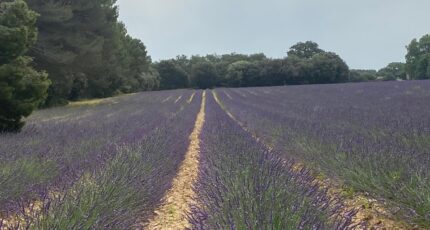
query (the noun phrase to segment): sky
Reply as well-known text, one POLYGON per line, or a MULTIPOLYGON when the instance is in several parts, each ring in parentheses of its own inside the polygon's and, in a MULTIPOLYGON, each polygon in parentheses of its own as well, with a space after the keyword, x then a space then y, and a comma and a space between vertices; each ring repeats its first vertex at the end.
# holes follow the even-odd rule
POLYGON ((261 52, 272 58, 284 57, 289 48, 297 42, 310 40, 318 43, 322 49, 339 54, 352 69, 379 69, 391 62, 404 62, 406 51, 405 47, 413 39, 430 33, 430 0, 266 0, 119 0, 120 18, 126 25, 130 35, 143 41, 154 61, 172 58, 182 54, 189 55, 197 55, 235 53, 251 54, 261 52))

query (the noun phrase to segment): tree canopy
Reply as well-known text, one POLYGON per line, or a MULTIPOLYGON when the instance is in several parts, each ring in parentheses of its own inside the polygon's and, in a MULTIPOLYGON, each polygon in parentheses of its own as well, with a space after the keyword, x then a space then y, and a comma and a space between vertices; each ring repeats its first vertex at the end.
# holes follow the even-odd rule
POLYGON ((350 69, 349 80, 347 81, 352 82, 362 82, 373 81, 377 79, 377 71, 375 70, 366 70, 356 69, 352 69, 351 71, 350 69))
POLYGON ((124 93, 141 90, 148 86, 143 75, 148 75, 150 60, 144 45, 140 40, 134 39, 129 36, 124 25, 118 21, 118 10, 114 0, 57 0, 53 1, 37 0, 27 0, 30 7, 41 15, 37 23, 39 30, 39 39, 29 54, 34 57, 38 68, 44 69, 48 72, 53 83, 49 91, 48 105, 62 104, 69 100, 76 100, 81 98, 102 97, 111 96, 118 93, 124 93))
POLYGON ((218 74, 213 64, 207 61, 202 61, 196 63, 192 65, 191 74, 191 81, 193 85, 192 86, 197 88, 204 89, 211 88, 215 86, 218 79, 218 74))
POLYGON ((430 34, 425 35, 418 40, 414 38, 407 47, 406 64, 406 72, 411 79, 430 79, 430 34))
POLYGON ((314 42, 310 41, 305 41, 307 42, 300 42, 292 46, 288 52, 287 51, 288 56, 295 56, 301 59, 307 59, 311 58, 317 54, 322 53, 324 53, 325 52, 321 49, 320 49, 318 44, 314 42))
POLYGON ((392 62, 394 63, 390 63, 385 67, 381 69, 377 72, 377 76, 383 79, 384 80, 407 80, 407 76, 406 72, 405 63, 397 62, 392 62))
POLYGON ((319 48, 317 43, 308 41, 304 43, 298 43, 291 47, 287 57, 282 59, 271 59, 260 53, 251 55, 235 54, 196 56, 187 57, 183 55, 179 56, 175 59, 165 60, 154 65, 158 71, 162 80, 162 89, 171 89, 180 85, 180 87, 196 87, 200 88, 227 87, 273 86, 291 84, 309 84, 332 83, 347 82, 349 78, 349 69, 345 62, 336 54, 331 52, 327 52, 319 48))
POLYGON ((37 30, 35 25, 37 14, 29 9, 24 1, 19 0, 15 1, 0 2, 0 132, 11 131, 19 131, 24 124, 21 119, 30 115, 32 111, 36 108, 43 102, 47 95, 47 90, 50 83, 45 73, 36 71, 31 67, 32 59, 24 55, 31 46, 35 43, 37 35, 37 30))
POLYGON ((185 88, 189 87, 189 76, 185 70, 180 65, 175 62, 171 60, 165 60, 156 64, 155 67, 157 70, 160 76, 160 88, 163 89, 172 89, 185 88))

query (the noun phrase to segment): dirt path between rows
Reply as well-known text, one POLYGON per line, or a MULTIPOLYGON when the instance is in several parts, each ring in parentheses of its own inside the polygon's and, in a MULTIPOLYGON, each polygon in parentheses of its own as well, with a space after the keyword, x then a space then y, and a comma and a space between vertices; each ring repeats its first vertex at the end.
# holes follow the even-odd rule
MULTIPOLYGON (((352 210, 355 210, 356 214, 352 217, 351 224, 344 229, 411 229, 415 229, 405 223, 394 220, 396 219, 390 212, 385 209, 385 205, 377 200, 361 194, 357 194, 352 198, 341 198, 342 190, 340 186, 329 178, 324 179, 315 179, 315 181, 321 189, 326 189, 328 197, 333 200, 341 199, 342 208, 335 214, 342 216, 349 216, 352 210)), ((272 148, 261 141, 262 140, 246 127, 246 125, 239 120, 225 107, 217 96, 216 92, 212 91, 215 100, 228 116, 233 120, 245 131, 251 134, 255 140, 265 146, 267 149, 272 150, 272 148)), ((294 170, 300 170, 305 166, 302 164, 297 164, 293 166, 294 170)))
POLYGON ((176 230, 190 228, 186 215, 189 211, 195 196, 192 186, 198 178, 198 171, 200 150, 200 141, 199 137, 202 130, 205 119, 206 91, 203 92, 201 107, 196 120, 194 128, 189 138, 190 142, 185 158, 181 165, 177 174, 173 181, 172 187, 166 194, 162 200, 162 204, 155 210, 155 215, 144 228, 147 229, 174 229, 176 230))

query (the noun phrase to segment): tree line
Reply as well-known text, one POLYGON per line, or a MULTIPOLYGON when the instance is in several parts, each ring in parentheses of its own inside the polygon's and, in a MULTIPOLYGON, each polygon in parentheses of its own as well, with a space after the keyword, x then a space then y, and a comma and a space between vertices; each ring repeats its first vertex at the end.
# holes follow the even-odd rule
POLYGON ((407 51, 405 63, 400 62, 396 62, 390 63, 385 67, 379 70, 351 70, 350 77, 351 82, 365 81, 380 80, 419 80, 430 79, 430 34, 425 35, 419 39, 413 39, 410 44, 406 47, 407 51))
POLYGON ((301 42, 291 47, 286 58, 282 59, 274 59, 268 58, 262 53, 249 55, 233 54, 197 56, 186 57, 182 55, 174 59, 167 60, 163 60, 154 64, 155 68, 158 72, 160 77, 160 88, 165 89, 183 88, 190 87, 197 88, 234 87, 269 86, 299 84, 317 84, 347 82, 349 75, 349 69, 346 64, 337 54, 320 49, 316 43, 310 41, 306 42, 301 42))
POLYGON ((182 55, 172 59, 160 61, 153 63, 142 41, 131 37, 127 32, 125 25, 118 20, 118 9, 115 0, 0 0, 0 132, 9 131, 19 131, 23 124, 22 118, 28 116, 34 109, 65 104, 71 101, 89 98, 102 98, 124 93, 153 90, 188 88, 239 87, 337 83, 379 80, 414 79, 430 79, 430 35, 425 35, 420 40, 414 39, 407 47, 406 63, 392 63, 380 70, 350 70, 347 65, 337 54, 320 49, 318 44, 310 41, 297 43, 289 49, 285 58, 275 59, 267 57, 262 53, 249 55, 235 54, 196 56, 189 57, 182 55))
POLYGON ((320 84, 352 82, 404 80, 430 79, 430 35, 425 35, 419 40, 415 39, 407 47, 406 63, 394 62, 379 70, 370 70, 349 69, 346 63, 335 53, 322 50, 317 43, 310 41, 298 43, 291 47, 285 58, 276 59, 268 58, 263 53, 249 55, 235 54, 196 56, 189 57, 182 55, 173 59, 163 60, 153 64, 158 73, 160 80, 160 89, 192 88, 236 87, 271 86, 287 85, 320 84))

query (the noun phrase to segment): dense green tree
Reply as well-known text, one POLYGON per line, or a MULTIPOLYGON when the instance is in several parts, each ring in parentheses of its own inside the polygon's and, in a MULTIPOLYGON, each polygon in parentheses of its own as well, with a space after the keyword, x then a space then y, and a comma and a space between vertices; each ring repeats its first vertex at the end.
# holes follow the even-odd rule
POLYGON ((211 63, 207 61, 202 61, 192 65, 191 76, 191 80, 190 82, 191 86, 196 87, 202 89, 212 88, 215 87, 218 78, 219 78, 216 70, 212 63, 211 63))
POLYGON ((411 79, 430 79, 430 34, 424 36, 418 40, 414 38, 407 47, 406 64, 406 71, 411 79))
POLYGON ((39 39, 35 46, 30 53, 34 57, 38 67, 46 69, 50 73, 50 78, 53 82, 49 94, 49 104, 55 104, 64 103, 69 99, 76 99, 85 93, 85 88, 76 89, 80 85, 88 87, 89 69, 97 66, 97 63, 101 63, 104 39, 101 35, 91 31, 89 27, 101 20, 93 20, 95 15, 101 15, 92 11, 94 4, 86 3, 83 1, 61 1, 27 0, 31 8, 38 12, 41 16, 38 21, 37 25, 39 29, 39 39), (86 17, 80 17, 77 15, 86 15, 86 17), (74 85, 75 89, 72 91, 74 85))
POLYGON ((0 11, 0 26, 1 31, 0 42, 0 63, 7 63, 14 60, 26 52, 31 45, 36 41, 37 34, 37 30, 34 24, 38 15, 34 12, 29 10, 24 1, 2 1, 0 11))
MULTIPOLYGON (((143 90, 141 83, 142 78, 141 77, 143 73, 147 77, 151 60, 147 53, 145 45, 138 39, 135 39, 128 35, 124 25, 120 23, 116 25, 118 26, 118 33, 111 37, 116 37, 117 41, 115 41, 117 47, 115 55, 111 55, 108 57, 115 57, 115 60, 112 60, 113 64, 116 69, 116 74, 111 78, 116 78, 110 82, 115 82, 120 87, 112 87, 113 90, 123 93, 129 93, 143 90)), ((115 71, 115 69, 108 68, 110 72, 115 71)), ((109 60, 107 56, 105 60, 109 60)), ((111 48, 112 44, 110 44, 111 48)))
POLYGON ((387 65, 387 66, 379 70, 377 74, 378 77, 383 79, 384 80, 388 81, 389 80, 396 80, 400 79, 403 80, 407 80, 406 72, 405 63, 398 62, 394 62, 387 65))
MULTIPOLYGON (((154 77, 153 74, 157 75, 154 70, 150 70, 150 63, 151 61, 149 57, 145 46, 141 40, 133 38, 126 34, 125 39, 125 49, 128 53, 129 60, 127 63, 126 71, 127 69, 126 77, 122 85, 123 85, 121 91, 126 93, 130 92, 134 92, 144 90, 148 90, 149 85, 142 80, 150 78, 141 77, 144 76, 148 77, 150 76, 154 77)), ((157 88, 149 88, 149 90, 155 89, 157 88)), ((156 78, 151 78, 152 79, 157 79, 156 78)), ((156 84, 153 86, 156 87, 156 84)))
POLYGON ((287 51, 288 56, 295 56, 302 59, 307 59, 311 58, 315 55, 320 53, 324 53, 325 52, 321 49, 320 49, 318 44, 314 42, 310 41, 305 41, 307 42, 300 42, 292 46, 288 52, 287 51))
POLYGON ((247 61, 238 61, 233 63, 229 66, 226 78, 227 80, 227 84, 230 86, 235 87, 239 87, 258 86, 257 82, 259 82, 260 72, 260 71, 256 63, 254 63, 247 61))
POLYGON ((369 70, 351 69, 350 72, 348 81, 351 82, 360 82, 373 81, 377 79, 377 71, 375 70, 369 70))
POLYGON ((191 73, 192 63, 195 57, 196 56, 192 56, 191 59, 184 55, 180 55, 175 58, 177 59, 174 59, 175 64, 182 68, 190 77, 191 73))
POLYGON ((261 78, 260 73, 260 67, 258 64, 258 62, 249 62, 245 65, 241 67, 244 67, 242 74, 243 72, 242 78, 243 76, 242 82, 243 86, 249 87, 258 86, 261 78))
POLYGON ((336 54, 331 52, 325 52, 321 53, 317 53, 310 59, 308 74, 310 79, 309 80, 310 83, 315 84, 336 83, 347 82, 349 75, 349 69, 345 62, 336 54))
POLYGON ((156 90, 160 89, 160 76, 157 70, 152 66, 150 66, 147 72, 142 73, 139 78, 139 80, 140 90, 147 91, 156 90))
POLYGON ((149 69, 150 60, 146 52, 146 47, 139 41, 128 36, 124 25, 118 22, 118 11, 115 0, 49 0, 27 0, 30 7, 41 15, 37 25, 39 29, 39 40, 31 50, 30 55, 34 57, 38 67, 47 70, 53 83, 49 91, 48 104, 61 104, 69 100, 92 97, 105 97, 124 92, 131 92, 141 90, 140 83, 142 74, 149 69))
POLYGON ((255 54, 249 55, 235 54, 196 56, 187 57, 183 55, 179 56, 174 59, 168 60, 161 62, 156 65, 160 75, 162 88, 172 89, 173 85, 178 85, 180 80, 185 81, 180 86, 189 85, 185 80, 185 75, 187 76, 192 87, 208 88, 221 86, 228 87, 276 86, 276 85, 299 84, 337 83, 348 81, 350 73, 347 65, 339 56, 331 52, 326 52, 318 48, 318 44, 311 42, 299 43, 290 48, 289 57, 282 59, 269 59, 263 54, 255 54), (163 84, 163 82, 175 79, 176 83, 168 82, 163 84), (173 75, 172 72, 179 72, 173 75))
POLYGON ((227 73, 225 77, 225 84, 229 86, 230 87, 241 87, 242 85, 243 76, 244 72, 246 69, 246 65, 250 63, 246 61, 238 61, 229 65, 228 70, 227 68, 227 73))
POLYGON ((306 59, 298 58, 300 57, 293 55, 291 55, 286 58, 285 59, 283 67, 283 71, 285 72, 286 76, 286 84, 290 84, 294 85, 301 84, 310 84, 309 80, 310 76, 308 72, 310 69, 309 64, 310 66, 310 62, 306 59))
POLYGON ((155 68, 156 68, 159 74, 160 78, 160 88, 163 89, 168 89, 187 88, 189 85, 189 81, 187 72, 185 71, 178 65, 172 60, 164 60, 157 63, 155 64, 155 68))
POLYGON ((232 53, 233 54, 214 55, 210 55, 206 56, 207 60, 213 63, 220 77, 219 81, 218 82, 218 86, 229 86, 228 80, 227 78, 228 70, 231 64, 232 64, 239 61, 246 61, 252 63, 257 63, 267 59, 265 55, 261 53, 254 54, 248 55, 232 53))
POLYGON ((245 61, 257 64, 267 59, 265 55, 261 53, 254 54, 248 55, 232 53, 233 54, 226 54, 222 55, 212 54, 204 56, 195 55, 190 57, 183 55, 178 56, 174 59, 168 60, 174 63, 182 69, 188 76, 189 81, 192 83, 192 67, 198 63, 207 62, 212 64, 216 71, 218 77, 215 83, 215 86, 229 86, 227 79, 228 69, 231 64, 240 61, 245 61))
POLYGON ((38 72, 31 67, 32 58, 23 56, 36 40, 37 32, 35 25, 37 14, 29 9, 24 1, 20 0, 13 1, 6 1, 0 2, 0 132, 11 131, 19 131, 25 123, 21 119, 30 115, 32 111, 42 103, 46 97, 46 93, 50 83, 45 73, 38 72))
POLYGON ((246 61, 250 63, 255 63, 263 61, 267 59, 267 58, 264 54, 260 53, 248 55, 245 55, 233 53, 231 54, 220 55, 221 64, 225 67, 223 67, 224 71, 224 74, 227 74, 227 71, 230 65, 236 62, 241 61, 246 61))
POLYGON ((256 81, 256 85, 261 86, 268 86, 285 85, 290 82, 289 81, 290 74, 289 76, 286 70, 286 61, 282 59, 268 59, 258 63, 259 69, 260 70, 259 77, 256 81))
POLYGON ((290 48, 290 50, 286 59, 286 71, 288 76, 286 81, 291 84, 315 84, 332 83, 347 82, 349 77, 349 69, 345 62, 336 54, 332 52, 327 52, 319 48, 318 44, 310 41, 304 43, 300 42, 290 48))

